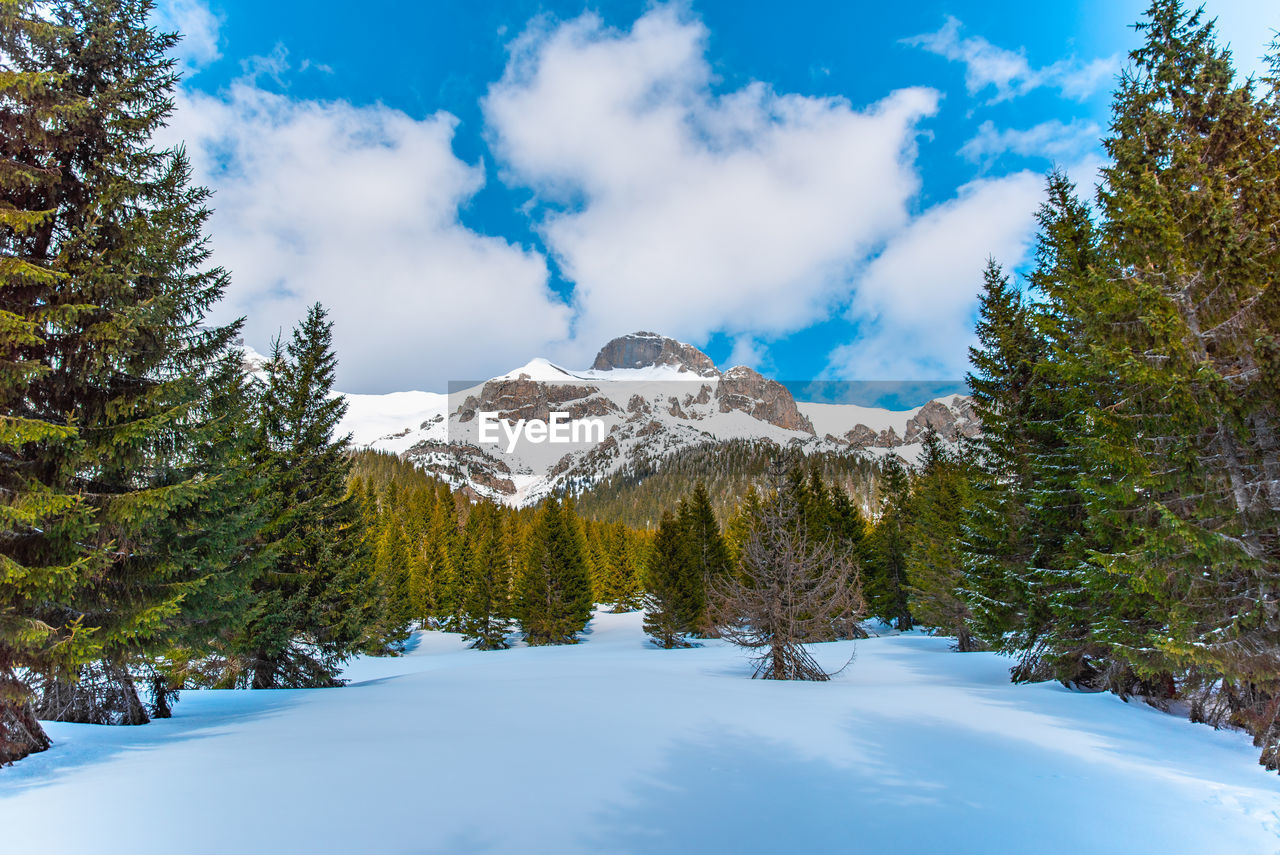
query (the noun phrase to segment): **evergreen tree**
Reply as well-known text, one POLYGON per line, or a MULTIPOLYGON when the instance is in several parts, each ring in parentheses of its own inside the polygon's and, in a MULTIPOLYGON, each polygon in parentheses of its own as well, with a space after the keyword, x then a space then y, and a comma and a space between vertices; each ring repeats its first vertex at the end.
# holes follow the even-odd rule
POLYGON ((929 428, 924 437, 918 473, 912 484, 912 517, 907 538, 906 571, 908 581, 911 612, 920 623, 935 627, 956 638, 958 651, 970 651, 981 647, 968 628, 971 616, 967 605, 960 595, 963 569, 961 554, 961 518, 968 500, 969 478, 965 462, 961 456, 944 448, 936 432, 929 428))
POLYGON ((731 565, 736 567, 745 544, 749 538, 752 530, 759 521, 762 505, 759 493, 754 485, 750 485, 728 520, 726 535, 726 545, 731 565))
POLYGON ((332 435, 346 408, 345 400, 331 395, 336 359, 331 349, 332 327, 322 306, 312 305, 284 348, 277 343, 268 362, 260 406, 257 463, 267 475, 270 518, 263 535, 276 553, 271 567, 252 587, 252 605, 232 644, 232 668, 226 679, 238 685, 246 682, 254 688, 337 686, 337 671, 364 636, 363 613, 354 607, 354 593, 359 590, 360 546, 365 542, 358 505, 347 489, 350 465, 346 438, 332 435))
POLYGON ((1014 637, 1015 630, 1026 628, 1030 603, 1026 571, 1031 559, 1027 498, 1033 487, 1030 440, 1036 366, 1044 359, 1041 341, 1032 325, 1027 305, 994 259, 986 267, 976 332, 979 346, 968 351, 972 368, 966 378, 983 431, 973 445, 973 489, 962 520, 965 568, 964 597, 971 612, 974 633, 988 645, 1006 651, 1022 649, 1014 637))
POLYGON ((649 555, 645 577, 646 588, 644 629, 658 645, 666 649, 691 646, 684 636, 697 632, 705 604, 703 582, 695 570, 696 566, 687 532, 677 516, 668 511, 661 519, 649 555))
POLYGON ((406 526, 402 523, 393 497, 389 496, 379 522, 379 537, 374 551, 373 580, 379 603, 375 620, 380 642, 396 644, 407 638, 414 614, 409 591, 412 556, 406 526))
POLYGON ((1116 92, 1098 205, 1105 222, 1101 241, 1112 272, 1100 294, 1101 323, 1088 357, 1095 376, 1115 378, 1119 404, 1108 413, 1095 412, 1093 446, 1114 465, 1107 482, 1089 485, 1103 498, 1090 509, 1093 526, 1129 526, 1125 536, 1097 551, 1101 569, 1156 604, 1149 621, 1117 621, 1107 627, 1111 645, 1132 662, 1145 687, 1171 680, 1170 670, 1212 673, 1199 687, 1226 695, 1234 717, 1258 735, 1267 765, 1280 767, 1280 624, 1275 593, 1280 585, 1280 447, 1275 438, 1280 403, 1280 294, 1277 231, 1280 227, 1280 100, 1274 76, 1262 85, 1236 78, 1229 52, 1218 45, 1213 23, 1175 0, 1154 0, 1138 29, 1144 38, 1116 92))
POLYGON ((578 534, 563 505, 554 498, 546 501, 539 511, 529 537, 522 570, 517 586, 518 616, 527 641, 531 645, 577 643, 576 634, 585 628, 592 611, 590 579, 578 534))
POLYGON ((492 503, 482 502, 473 510, 468 521, 468 532, 473 544, 469 553, 469 564, 463 596, 463 613, 461 631, 473 648, 484 650, 507 648, 505 638, 510 626, 510 563, 501 515, 492 503))
POLYGON ((907 570, 908 531, 912 514, 909 475, 897 457, 888 457, 883 468, 882 501, 880 516, 868 537, 866 571, 863 576, 863 589, 869 613, 903 631, 909 630, 913 624, 907 593, 907 570))
POLYGON ((713 636, 715 631, 711 618, 707 610, 706 591, 723 581, 731 572, 728 551, 704 483, 699 481, 690 497, 680 505, 679 523, 687 543, 687 555, 691 565, 689 570, 690 578, 697 583, 692 586, 691 594, 696 600, 697 613, 694 623, 699 634, 713 636))
POLYGON ((178 37, 148 27, 146 2, 10 2, 0 5, 0 46, 7 68, 0 95, 0 391, 4 418, 0 475, 6 497, 0 608, 9 617, 0 623, 0 763, 48 746, 28 707, 30 689, 18 672, 43 679, 42 712, 53 717, 106 722, 145 722, 129 669, 165 649, 172 626, 187 622, 183 601, 234 564, 238 523, 219 524, 213 517, 234 480, 200 468, 209 461, 202 450, 220 431, 211 416, 215 366, 235 335, 235 327, 202 327, 203 315, 225 288, 226 272, 209 266, 203 231, 208 191, 191 185, 189 164, 181 149, 156 149, 150 139, 171 113, 176 76, 168 52, 178 37))
POLYGON ((600 587, 597 600, 610 605, 612 611, 616 613, 632 611, 642 606, 643 600, 634 548, 626 526, 621 523, 600 525, 601 559, 600 587))

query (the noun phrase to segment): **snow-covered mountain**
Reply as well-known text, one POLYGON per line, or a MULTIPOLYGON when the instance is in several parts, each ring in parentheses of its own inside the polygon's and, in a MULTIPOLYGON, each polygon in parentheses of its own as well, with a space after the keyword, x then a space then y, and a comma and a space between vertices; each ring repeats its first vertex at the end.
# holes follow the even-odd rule
POLYGON ((697 348, 653 333, 641 332, 614 339, 602 348, 590 369, 572 370, 540 358, 500 376, 452 393, 404 392, 381 395, 346 394, 349 410, 338 431, 351 433, 354 446, 393 452, 479 495, 514 505, 532 504, 561 487, 586 488, 641 456, 656 460, 690 446, 739 439, 755 439, 796 446, 806 453, 821 451, 882 456, 893 453, 913 462, 925 431, 931 426, 947 441, 976 434, 980 428, 967 396, 936 400, 910 410, 896 411, 853 405, 797 402, 787 388, 742 365, 722 372, 697 348), (522 422, 546 424, 553 413, 565 413, 570 420, 594 422, 599 435, 566 435, 566 442, 508 441, 510 435, 495 427, 493 413, 510 428, 522 422))

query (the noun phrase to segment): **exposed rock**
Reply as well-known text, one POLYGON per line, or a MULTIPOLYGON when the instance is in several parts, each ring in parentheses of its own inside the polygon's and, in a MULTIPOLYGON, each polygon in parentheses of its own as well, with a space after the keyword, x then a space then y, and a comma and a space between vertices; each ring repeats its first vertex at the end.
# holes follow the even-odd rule
POLYGON ((596 370, 630 369, 668 365, 676 367, 682 372, 688 371, 701 376, 714 377, 720 375, 712 360, 695 347, 651 332, 637 332, 611 340, 600 350, 592 366, 596 370))
POLYGON ((855 448, 865 448, 874 446, 877 441, 877 433, 871 428, 863 424, 858 424, 844 435, 843 439, 855 448))
POLYGON ((949 406, 938 399, 927 402, 907 424, 904 439, 906 443, 921 441, 925 432, 931 427, 943 439, 949 442, 955 442, 961 437, 973 438, 981 432, 980 422, 972 406, 972 399, 966 396, 955 396, 949 406))
POLYGON ((809 419, 800 413, 790 392, 778 382, 765 378, 757 372, 745 366, 737 366, 724 373, 716 391, 720 412, 735 410, 745 412, 755 418, 785 429, 815 434, 814 429, 809 419))
POLYGON ((469 396, 458 410, 460 424, 471 421, 477 412, 498 412, 498 418, 509 421, 530 420, 547 421, 551 412, 569 412, 571 419, 589 415, 603 415, 614 411, 614 406, 605 398, 598 396, 599 388, 593 385, 535 381, 523 375, 517 379, 495 379, 485 383, 479 396, 469 396))
POLYGON ((881 431, 877 436, 874 446, 884 448, 894 448, 903 444, 894 427, 889 428, 881 431))

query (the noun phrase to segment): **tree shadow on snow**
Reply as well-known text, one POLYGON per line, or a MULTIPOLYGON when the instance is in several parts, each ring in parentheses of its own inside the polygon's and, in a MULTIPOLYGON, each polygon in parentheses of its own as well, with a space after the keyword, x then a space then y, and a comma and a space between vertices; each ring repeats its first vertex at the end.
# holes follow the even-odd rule
POLYGON ((42 722, 54 744, 50 749, 27 757, 8 767, 0 768, 0 804, 7 797, 54 783, 67 775, 104 762, 123 753, 163 748, 173 744, 215 735, 227 727, 246 721, 281 714, 300 701, 303 693, 316 690, 212 690, 204 691, 188 690, 175 706, 173 718, 154 720, 146 725, 120 726, 42 722))

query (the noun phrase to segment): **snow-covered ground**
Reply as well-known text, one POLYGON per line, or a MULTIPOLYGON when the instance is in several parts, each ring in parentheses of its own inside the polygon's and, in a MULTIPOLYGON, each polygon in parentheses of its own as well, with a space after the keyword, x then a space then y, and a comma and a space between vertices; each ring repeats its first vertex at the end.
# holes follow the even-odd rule
MULTIPOLYGON (((947 640, 912 634, 858 641, 856 661, 830 684, 754 682, 742 654, 715 641, 695 650, 661 651, 645 645, 638 615, 601 614, 580 646, 484 652, 466 650, 455 635, 424 633, 406 657, 353 661, 347 689, 301 691, 185 693, 173 719, 134 729, 50 724, 55 748, 0 771, 0 851, 8 853, 136 852, 223 853, 774 853, 1280 853, 1280 778, 1259 768, 1247 737, 1196 725, 1111 696, 1073 693, 1054 684, 1012 686, 999 656, 948 652, 947 640)), ((816 646, 821 661, 833 667, 849 658, 851 642, 816 646)))

